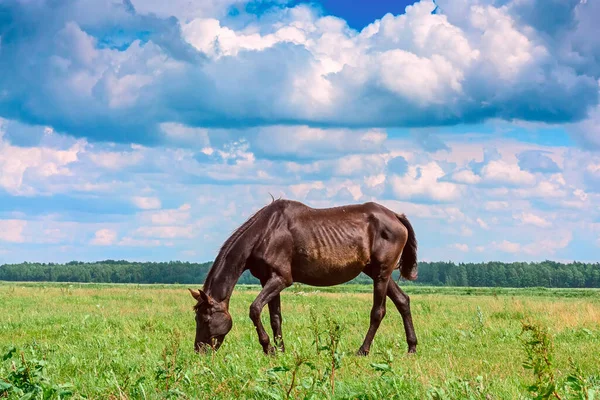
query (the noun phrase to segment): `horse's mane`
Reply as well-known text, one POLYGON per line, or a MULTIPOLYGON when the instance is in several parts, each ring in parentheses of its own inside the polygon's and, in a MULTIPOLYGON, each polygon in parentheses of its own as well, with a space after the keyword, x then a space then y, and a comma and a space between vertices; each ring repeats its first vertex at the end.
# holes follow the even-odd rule
POLYGON ((262 211, 264 210, 276 201, 274 198, 271 203, 266 205, 254 213, 240 226, 235 230, 223 244, 219 250, 218 254, 211 267, 205 280, 205 284, 211 280, 216 272, 220 267, 229 252, 235 243, 254 223, 258 218, 262 211))

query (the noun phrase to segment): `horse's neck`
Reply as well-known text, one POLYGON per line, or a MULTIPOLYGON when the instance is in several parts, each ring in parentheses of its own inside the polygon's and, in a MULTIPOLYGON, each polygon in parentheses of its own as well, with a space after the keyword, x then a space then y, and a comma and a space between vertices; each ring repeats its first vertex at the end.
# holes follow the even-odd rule
POLYGON ((235 286, 245 269, 247 259, 249 255, 247 252, 237 246, 233 246, 228 252, 221 257, 218 257, 219 261, 213 265, 212 270, 207 277, 204 286, 204 291, 219 302, 225 301, 228 303, 235 286))
POLYGON ((245 269, 247 260, 250 256, 253 248, 260 235, 261 227, 254 224, 260 219, 264 209, 264 207, 251 217, 227 240, 215 261, 207 277, 204 287, 204 292, 213 297, 216 301, 229 303, 229 299, 237 282, 245 269))

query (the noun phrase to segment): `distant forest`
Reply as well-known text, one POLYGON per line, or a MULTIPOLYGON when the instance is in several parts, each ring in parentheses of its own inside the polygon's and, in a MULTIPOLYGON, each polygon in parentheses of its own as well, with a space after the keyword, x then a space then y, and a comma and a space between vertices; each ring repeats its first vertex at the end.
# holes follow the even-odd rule
MULTIPOLYGON (((414 284, 440 286, 507 287, 544 287, 567 288, 600 288, 600 263, 593 264, 576 262, 567 264, 548 261, 536 263, 517 262, 513 263, 490 262, 484 263, 419 262, 419 279, 414 284)), ((212 263, 166 262, 135 262, 107 260, 89 263, 73 261, 65 264, 43 263, 0 264, 0 280, 11 281, 85 282, 102 283, 162 283, 203 284, 212 263)), ((260 284, 247 270, 239 279, 238 284, 260 284)), ((366 275, 362 274, 349 283, 371 284, 371 280, 366 275)), ((398 271, 394 271, 394 279, 398 279, 398 271)))

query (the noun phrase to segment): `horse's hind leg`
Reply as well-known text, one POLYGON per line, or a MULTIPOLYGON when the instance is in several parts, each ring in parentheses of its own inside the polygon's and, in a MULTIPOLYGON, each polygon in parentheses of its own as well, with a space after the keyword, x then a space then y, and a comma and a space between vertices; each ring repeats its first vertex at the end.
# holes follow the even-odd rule
POLYGON ((409 296, 405 294, 397 284, 391 278, 388 285, 387 294, 395 305, 402 317, 407 341, 409 353, 416 353, 417 339, 413 325, 410 307, 410 301, 409 296))
MULTIPOLYGON (((402 317, 407 341, 409 353, 416 353, 417 339, 413 325, 410 307, 410 301, 409 296, 404 293, 394 280, 390 279, 387 288, 387 295, 395 305, 402 317)), ((374 278, 372 270, 368 269, 365 269, 364 273, 373 278, 374 278)))
POLYGON ((380 324, 385 315, 386 311, 385 305, 388 283, 390 280, 390 274, 385 271, 385 268, 380 267, 375 270, 371 268, 370 272, 374 282, 373 304, 370 316, 370 326, 363 342, 356 355, 368 355, 369 353, 372 342, 380 324))

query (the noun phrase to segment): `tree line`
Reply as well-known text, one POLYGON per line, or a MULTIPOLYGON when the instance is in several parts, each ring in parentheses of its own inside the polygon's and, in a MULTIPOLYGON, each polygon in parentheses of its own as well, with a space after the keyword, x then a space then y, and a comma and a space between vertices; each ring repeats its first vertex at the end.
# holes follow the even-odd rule
MULTIPOLYGON (((561 263, 550 261, 542 262, 521 262, 507 263, 497 262, 477 263, 419 262, 419 278, 415 284, 439 286, 506 287, 545 287, 568 288, 600 288, 600 263, 561 263)), ((97 283, 157 283, 202 284, 213 262, 195 263, 174 261, 170 262, 131 262, 123 260, 106 260, 88 263, 73 261, 65 264, 45 263, 32 263, 8 264, 0 265, 0 280, 11 281, 82 282, 97 283)), ((247 270, 239 279, 238 284, 260 284, 247 270)), ((371 284, 371 279, 362 274, 349 283, 371 284)), ((394 271, 393 277, 398 280, 398 271, 394 271)))

